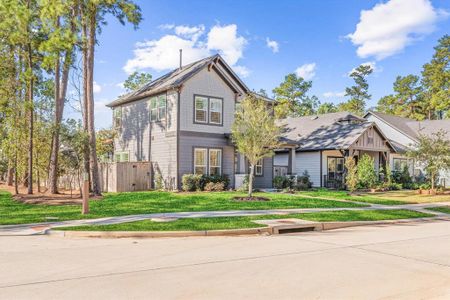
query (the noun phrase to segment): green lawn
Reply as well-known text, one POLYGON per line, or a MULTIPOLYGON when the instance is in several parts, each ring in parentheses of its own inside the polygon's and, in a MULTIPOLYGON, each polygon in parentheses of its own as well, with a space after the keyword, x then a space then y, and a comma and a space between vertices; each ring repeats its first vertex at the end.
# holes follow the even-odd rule
POLYGON ((80 205, 64 205, 60 206, 50 205, 24 204, 13 200, 9 192, 0 191, 0 224, 23 224, 50 221, 45 217, 56 217, 60 220, 67 220, 104 217, 167 212, 178 212, 224 210, 284 209, 295 208, 322 208, 345 207, 364 207, 364 205, 320 199, 305 198, 300 195, 259 193, 254 195, 268 197, 271 201, 261 202, 238 202, 231 200, 235 196, 241 196, 245 194, 235 192, 195 193, 149 192, 117 193, 105 194, 103 200, 91 201, 90 206, 90 214, 86 216, 80 215, 80 205))
POLYGON ((446 206, 442 207, 437 207, 431 208, 427 208, 427 210, 430 210, 439 212, 443 213, 450 214, 450 206, 446 206))
POLYGON ((331 198, 333 199, 348 200, 369 203, 373 204, 388 205, 400 205, 416 203, 415 201, 409 201, 408 196, 400 200, 387 198, 389 194, 395 192, 386 192, 379 195, 376 192, 375 194, 361 193, 357 195, 349 195, 347 191, 341 191, 322 189, 317 189, 319 190, 303 191, 299 192, 300 195, 305 195, 317 197, 331 198))
POLYGON ((365 221, 388 220, 415 218, 431 217, 434 215, 407 210, 397 210, 353 211, 342 211, 281 215, 274 215, 243 217, 226 217, 204 218, 192 218, 181 219, 170 222, 154 222, 149 220, 110 225, 97 225, 57 228, 57 230, 96 231, 172 231, 195 230, 215 230, 228 229, 251 228, 264 227, 263 225, 252 222, 253 220, 296 218, 307 220, 324 222, 329 221, 365 221))

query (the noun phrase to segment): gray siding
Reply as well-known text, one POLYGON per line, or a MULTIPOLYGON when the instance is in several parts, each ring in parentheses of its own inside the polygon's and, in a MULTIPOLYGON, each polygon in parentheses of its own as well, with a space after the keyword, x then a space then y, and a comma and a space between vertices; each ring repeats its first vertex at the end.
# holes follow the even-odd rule
POLYGON ((184 174, 190 174, 194 173, 193 164, 193 150, 195 147, 216 148, 222 148, 222 174, 229 176, 230 182, 230 187, 234 187, 234 147, 229 145, 228 141, 225 137, 215 136, 196 135, 195 133, 186 133, 180 132, 179 177, 179 188, 181 188, 181 179, 184 174))
POLYGON ((264 158, 263 165, 263 176, 254 176, 255 180, 254 185, 255 188, 272 188, 273 186, 273 157, 268 157, 270 158, 264 158))
POLYGON ((320 151, 316 151, 314 152, 296 152, 296 174, 300 176, 306 171, 307 171, 310 177, 311 182, 314 187, 320 187, 320 151))
POLYGON ((177 140, 176 136, 177 130, 177 101, 178 97, 176 92, 167 92, 167 109, 166 120, 159 122, 150 122, 149 98, 142 99, 122 106, 122 125, 114 144, 115 152, 129 152, 129 161, 152 161, 152 179, 158 174, 162 176, 167 188, 176 188, 177 170, 176 166, 177 160, 177 140))
POLYGON ((235 102, 235 94, 231 89, 219 76, 215 71, 205 68, 194 76, 184 84, 181 93, 180 109, 182 113, 180 116, 180 130, 215 133, 229 133, 231 130, 231 126, 234 120, 235 102), (223 125, 221 126, 202 124, 194 124, 194 95, 196 94, 221 98, 223 99, 223 125))

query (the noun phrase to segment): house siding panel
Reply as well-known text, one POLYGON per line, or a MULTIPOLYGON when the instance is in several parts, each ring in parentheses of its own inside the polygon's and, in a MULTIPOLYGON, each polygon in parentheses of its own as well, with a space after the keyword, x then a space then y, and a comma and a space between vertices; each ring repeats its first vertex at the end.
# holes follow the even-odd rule
POLYGON ((320 186, 320 154, 319 150, 314 152, 296 152, 296 171, 297 175, 302 175, 306 170, 310 176, 310 180, 313 184, 314 188, 320 186))
POLYGON ((231 126, 234 120, 235 102, 235 95, 231 88, 223 81, 215 71, 205 68, 194 76, 188 81, 184 85, 181 92, 181 111, 183 112, 180 116, 180 129, 182 130, 199 132, 218 133, 231 133, 231 126), (194 95, 202 95, 221 98, 223 99, 223 126, 216 125, 198 124, 194 123, 194 95))

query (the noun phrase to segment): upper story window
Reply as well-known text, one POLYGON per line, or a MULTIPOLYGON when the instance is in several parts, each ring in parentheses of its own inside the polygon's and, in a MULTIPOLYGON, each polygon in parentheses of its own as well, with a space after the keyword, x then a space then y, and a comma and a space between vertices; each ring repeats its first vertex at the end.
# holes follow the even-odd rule
POLYGON ((158 121, 165 120, 166 116, 166 103, 167 103, 165 94, 157 96, 151 98, 150 101, 150 115, 151 121, 158 121))
POLYGON ((195 95, 194 98, 194 123, 199 123, 217 125, 223 125, 223 98, 218 98, 205 96, 195 95))
POLYGON ((119 106, 119 107, 114 108, 113 113, 113 123, 114 129, 118 130, 121 128, 122 124, 122 107, 119 106))

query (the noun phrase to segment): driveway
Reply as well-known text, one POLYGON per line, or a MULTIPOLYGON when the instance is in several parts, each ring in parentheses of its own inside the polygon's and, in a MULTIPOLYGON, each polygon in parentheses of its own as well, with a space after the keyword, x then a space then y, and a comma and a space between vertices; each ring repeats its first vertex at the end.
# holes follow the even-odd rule
POLYGON ((0 299, 228 299, 377 299, 384 298, 407 299, 450 299, 450 222, 437 221, 431 223, 350 228, 332 231, 272 236, 145 239, 74 239, 44 236, 0 237, 0 299))

